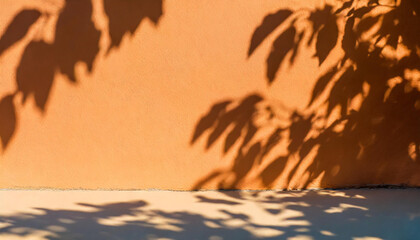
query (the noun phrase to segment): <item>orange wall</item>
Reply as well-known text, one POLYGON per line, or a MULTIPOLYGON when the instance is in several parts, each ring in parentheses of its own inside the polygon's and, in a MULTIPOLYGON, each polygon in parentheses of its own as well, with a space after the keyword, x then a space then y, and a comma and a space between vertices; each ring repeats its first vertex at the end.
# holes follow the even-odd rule
MULTIPOLYGON (((140 18, 133 17, 132 35, 127 31, 120 44, 109 37, 108 16, 101 0, 93 1, 93 27, 97 29, 99 48, 97 52, 87 43, 78 50, 73 47, 95 38, 84 39, 83 35, 71 36, 64 32, 63 40, 54 35, 63 1, 30 1, 2 0, 0 4, 0 33, 4 33, 11 20, 23 9, 37 9, 50 15, 49 19, 43 16, 32 25, 25 37, 11 46, 0 55, 0 97, 16 92, 20 61, 29 42, 36 40, 52 44, 62 40, 56 51, 65 62, 56 68, 45 106, 35 101, 33 95, 29 95, 24 103, 25 91, 18 91, 13 98, 16 114, 16 127, 0 158, 0 188, 58 188, 181 189, 226 187, 237 188, 288 188, 342 186, 362 184, 401 184, 420 185, 419 164, 413 160, 413 163, 389 163, 381 174, 377 163, 355 164, 343 164, 330 169, 335 175, 347 172, 335 180, 321 181, 325 173, 305 184, 309 177, 306 168, 314 158, 309 156, 301 162, 297 157, 290 157, 282 168, 290 170, 299 163, 301 167, 290 177, 284 172, 279 178, 272 176, 277 181, 266 185, 260 174, 270 162, 287 151, 287 139, 275 148, 263 163, 255 165, 239 183, 224 185, 220 181, 229 182, 236 177, 230 172, 239 146, 237 142, 229 153, 223 155, 224 138, 219 138, 206 152, 205 147, 207 137, 201 137, 192 145, 191 139, 199 119, 216 103, 226 99, 241 100, 244 96, 256 92, 275 102, 282 102, 289 115, 296 109, 304 111, 315 83, 314 78, 324 72, 342 53, 337 47, 320 68, 314 56, 313 47, 300 51, 293 67, 282 67, 270 87, 265 76, 266 59, 272 42, 282 29, 276 29, 248 59, 247 54, 252 33, 266 15, 284 7, 293 8, 322 6, 322 1, 237 0, 233 1, 211 0, 200 1, 190 0, 164 0, 160 18, 159 11, 148 16, 148 11, 138 27, 135 22, 140 18), (92 71, 88 69, 83 53, 79 56, 77 51, 93 54, 92 71), (64 69, 66 64, 72 66, 69 62, 74 63, 76 83, 71 81, 70 71, 64 69), (213 179, 207 176, 224 171, 213 179)), ((48 78, 38 73, 46 70, 36 66, 23 75, 29 79, 48 78)), ((69 10, 67 18, 83 18, 82 10, 76 15, 76 6, 69 10)), ((48 53, 38 61, 47 61, 48 53)), ((28 86, 37 89, 38 82, 28 86)), ((116 16, 116 24, 124 24, 116 16)), ((160 6, 150 6, 153 12, 160 6)), ((39 60, 33 58, 28 64, 39 60)))

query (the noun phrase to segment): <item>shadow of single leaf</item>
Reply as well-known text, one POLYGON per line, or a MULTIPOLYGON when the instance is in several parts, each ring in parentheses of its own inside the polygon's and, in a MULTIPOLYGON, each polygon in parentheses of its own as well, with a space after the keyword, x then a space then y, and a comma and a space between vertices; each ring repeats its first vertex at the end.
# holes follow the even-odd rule
POLYGON ((11 22, 8 26, 3 34, 0 39, 0 57, 4 51, 23 38, 24 38, 30 28, 39 18, 41 14, 38 10, 32 9, 25 9, 18 13, 11 22))
POLYGON ((353 56, 356 46, 357 37, 353 29, 355 22, 355 18, 353 17, 349 17, 346 22, 345 24, 344 31, 343 40, 342 38, 341 46, 345 53, 345 58, 353 56))
POLYGON ((20 62, 17 68, 16 79, 18 90, 23 93, 23 101, 24 103, 29 95, 33 94, 35 99, 36 105, 41 111, 44 111, 50 92, 53 83, 56 66, 56 60, 52 45, 41 41, 33 41, 28 44, 23 54, 20 62))
POLYGON ((315 85, 313 89, 311 98, 308 104, 308 106, 312 105, 312 104, 322 93, 325 89, 328 84, 332 80, 333 76, 337 73, 338 70, 337 67, 333 67, 327 72, 323 75, 317 80, 315 85))
POLYGON ((301 32, 297 37, 297 39, 294 45, 292 52, 292 54, 289 60, 290 65, 293 65, 297 56, 297 55, 299 52, 300 46, 301 46, 304 35, 305 35, 304 32, 301 32))
POLYGON ((352 12, 349 16, 353 16, 357 18, 361 18, 366 14, 370 12, 370 11, 376 7, 377 6, 366 6, 359 8, 352 12))
POLYGON ((263 21, 260 26, 257 27, 252 36, 250 46, 248 52, 248 56, 252 55, 252 54, 257 47, 264 41, 269 34, 270 34, 288 18, 293 12, 287 9, 282 9, 277 12, 276 13, 267 15, 263 20, 263 21))
POLYGON ((11 139, 14 133, 15 132, 17 119, 16 118, 16 112, 13 100, 14 95, 8 95, 4 97, 3 97, 0 102, 0 138, 2 146, 3 151, 4 151, 11 139))
POLYGON ((338 36, 338 27, 335 19, 331 19, 326 22, 326 23, 323 28, 321 28, 318 34, 316 44, 316 52, 315 56, 318 57, 319 63, 319 65, 321 65, 327 57, 332 49, 334 48, 337 42, 338 36))
POLYGON ((293 49, 294 45, 294 41, 296 33, 296 29, 292 26, 283 32, 274 42, 270 53, 267 59, 267 72, 266 74, 270 85, 274 80, 277 72, 282 62, 288 53, 293 49))
POLYGON ((361 19, 359 23, 357 24, 357 28, 356 30, 358 35, 360 35, 369 30, 376 24, 378 23, 381 17, 381 15, 376 15, 378 16, 371 16, 361 19))
POLYGON ((63 9, 57 21, 54 46, 58 64, 61 72, 66 75, 72 82, 76 81, 75 74, 75 66, 77 62, 84 62, 87 66, 88 70, 92 71, 94 59, 99 52, 99 41, 101 33, 95 26, 92 20, 92 12, 93 10, 91 1, 77 1, 67 0, 63 9))
POLYGON ((156 25, 163 13, 163 4, 162 0, 104 0, 104 6, 105 12, 109 19, 109 33, 111 40, 109 50, 120 45, 123 37, 126 33, 133 34, 144 18, 148 18, 156 25))

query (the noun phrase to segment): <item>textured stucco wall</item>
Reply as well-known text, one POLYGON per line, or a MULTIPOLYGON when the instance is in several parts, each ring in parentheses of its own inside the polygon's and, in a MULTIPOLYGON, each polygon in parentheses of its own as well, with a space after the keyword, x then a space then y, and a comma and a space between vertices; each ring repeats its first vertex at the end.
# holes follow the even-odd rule
MULTIPOLYGON (((89 188, 149 189, 236 188, 250 189, 263 188, 291 188, 341 186, 364 184, 401 184, 420 185, 418 157, 381 164, 381 158, 363 162, 351 161, 335 163, 330 159, 325 163, 331 166, 315 178, 311 178, 308 166, 313 162, 315 149, 303 159, 290 154, 283 164, 273 164, 272 169, 282 168, 286 171, 266 170, 267 165, 288 152, 288 132, 281 133, 284 138, 261 162, 241 163, 251 165, 243 177, 234 172, 236 159, 241 150, 238 140, 225 155, 223 149, 228 132, 224 132, 207 151, 205 147, 208 135, 202 136, 191 145, 191 140, 198 122, 209 110, 212 105, 225 99, 240 100, 250 94, 256 93, 282 106, 286 123, 295 110, 305 112, 315 84, 316 77, 322 74, 342 56, 341 48, 335 47, 321 67, 314 55, 315 43, 299 52, 292 67, 283 64, 271 85, 266 83, 266 59, 274 40, 285 28, 275 29, 249 58, 247 54, 252 34, 265 16, 282 8, 297 9, 323 7, 323 1, 237 0, 233 1, 213 0, 163 0, 162 7, 148 3, 141 7, 150 9, 139 15, 129 13, 130 7, 121 9, 127 16, 112 15, 103 8, 110 1, 93 0, 91 18, 88 4, 80 4, 61 10, 70 4, 62 1, 30 1, 2 0, 0 4, 0 33, 4 33, 11 20, 23 9, 35 9, 43 14, 29 28, 28 33, 0 54, 0 93, 2 97, 14 94, 12 100, 5 102, 4 114, 12 112, 6 110, 11 103, 14 107, 15 120, 3 116, 4 132, 15 123, 14 129, 0 157, 0 188, 89 188), (46 45, 57 46, 51 51, 35 48, 22 67, 26 50, 31 42, 43 41, 46 45), (92 18, 89 37, 73 29, 88 29, 84 20, 92 18), (49 73, 53 74, 50 89, 44 81, 49 73), (121 41, 112 34, 119 32, 122 37, 121 41), (46 69, 48 64, 56 66, 46 69), (74 66, 75 77, 71 77, 74 66)), ((266 139, 264 132, 270 129, 261 129, 254 139, 266 139)), ((118 10, 120 4, 116 0, 112 8, 118 10)), ((343 156, 331 149, 331 155, 343 156)))

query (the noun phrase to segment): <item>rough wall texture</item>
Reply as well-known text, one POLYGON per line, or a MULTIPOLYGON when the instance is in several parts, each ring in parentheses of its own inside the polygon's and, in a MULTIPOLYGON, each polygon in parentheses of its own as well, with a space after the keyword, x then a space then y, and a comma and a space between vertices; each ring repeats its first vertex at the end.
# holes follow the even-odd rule
POLYGON ((420 86, 419 82, 420 28, 420 6, 417 0, 340 2, 285 0, 236 0, 232 1, 212 0, 155 0, 31 1, 2 0, 0 4, 0 133, 2 148, 0 159, 0 188, 46 188, 191 189, 239 188, 244 189, 338 187, 372 184, 404 184, 420 186, 420 86))

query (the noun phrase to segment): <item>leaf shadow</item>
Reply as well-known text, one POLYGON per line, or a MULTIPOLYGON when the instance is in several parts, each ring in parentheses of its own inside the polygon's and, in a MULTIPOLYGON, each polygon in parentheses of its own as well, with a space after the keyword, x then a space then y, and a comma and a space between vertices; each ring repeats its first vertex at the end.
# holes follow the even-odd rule
MULTIPOLYGON (((242 129, 244 121, 255 128, 246 145, 236 148, 237 156, 244 156, 244 150, 253 149, 251 159, 241 168, 237 167, 240 161, 234 158, 231 168, 215 171, 199 180, 194 189, 202 188, 213 182, 221 188, 241 188, 243 182, 253 174, 253 179, 266 188, 306 188, 314 184, 318 187, 346 187, 373 184, 399 184, 418 185, 420 165, 420 86, 418 82, 420 69, 420 2, 412 0, 397 2, 393 5, 381 4, 377 1, 368 0, 363 4, 357 4, 351 0, 344 2, 337 1, 335 5, 325 4, 323 8, 291 10, 281 9, 275 13, 267 15, 252 35, 248 55, 252 55, 271 33, 282 25, 284 29, 273 42, 266 63, 266 76, 269 85, 274 82, 281 65, 288 60, 291 64, 302 49, 315 52, 313 56, 322 66, 331 55, 337 56, 340 47, 342 54, 338 60, 326 67, 324 72, 314 79, 314 87, 308 105, 302 110, 286 111, 275 101, 257 93, 247 95, 236 101, 228 100, 234 105, 252 96, 259 95, 258 105, 246 108, 250 113, 239 116, 246 119, 233 121, 223 117, 236 108, 225 108, 223 114, 215 115, 205 131, 199 131, 194 138, 214 132, 217 126, 224 126, 217 129, 217 134, 208 135, 208 142, 228 141, 228 136, 233 143, 223 150, 244 139, 245 131, 236 134, 228 133, 229 129, 242 129), (288 153, 275 156, 266 153, 267 149, 282 149, 288 153), (264 130, 265 134, 257 139, 254 135, 264 130), (301 28, 298 23, 303 23, 311 27, 301 28), (280 109, 281 114, 275 113, 271 109, 280 109), (289 116, 286 122, 280 115, 289 116), (273 129, 267 134, 266 128, 273 129)), ((209 117, 205 114, 202 119, 209 117)))
POLYGON ((152 200, 138 199, 98 204, 93 201, 77 203, 72 206, 51 208, 32 206, 32 211, 1 214, 0 238, 39 238, 41 233, 42 238, 51 240, 74 239, 235 239, 288 239, 302 237, 318 239, 351 239, 369 237, 384 239, 393 239, 397 238, 416 239, 420 233, 418 228, 420 208, 415 203, 419 196, 418 189, 357 189, 359 190, 311 191, 296 191, 292 192, 272 191, 247 192, 231 191, 192 193, 182 193, 182 197, 169 192, 173 206, 168 210, 152 200), (240 203, 232 205, 232 199, 240 203), (251 203, 252 211, 246 211, 251 203), (195 197, 196 201, 188 202, 195 197), (215 199, 208 197, 217 195, 215 199))
MULTIPOLYGON (((16 109, 17 100, 13 100, 18 94, 22 99, 22 106, 33 96, 36 107, 41 113, 45 113, 57 73, 62 73, 70 82, 77 83, 76 70, 76 64, 81 63, 85 65, 90 74, 94 69, 95 61, 100 54, 100 38, 104 33, 95 26, 93 15, 93 6, 91 1, 78 1, 66 0, 63 7, 59 10, 54 31, 54 41, 51 43, 28 34, 29 30, 36 27, 38 32, 44 31, 43 26, 35 26, 37 22, 50 20, 53 14, 37 9, 24 9, 15 15, 0 38, 0 57, 14 45, 26 37, 31 39, 24 49, 16 71, 16 89, 11 93, 3 97, 2 103, 7 104, 9 109, 16 109)), ((131 1, 125 0, 103 0, 104 11, 108 18, 108 32, 111 42, 108 50, 119 47, 124 34, 134 34, 143 19, 149 19, 156 25, 163 14, 163 0, 152 1, 148 0, 131 1)), ((3 153, 16 132, 18 118, 19 113, 15 111, 5 110, 0 113, 0 122, 9 123, 1 126, 5 129, 0 132, 3 153)))

